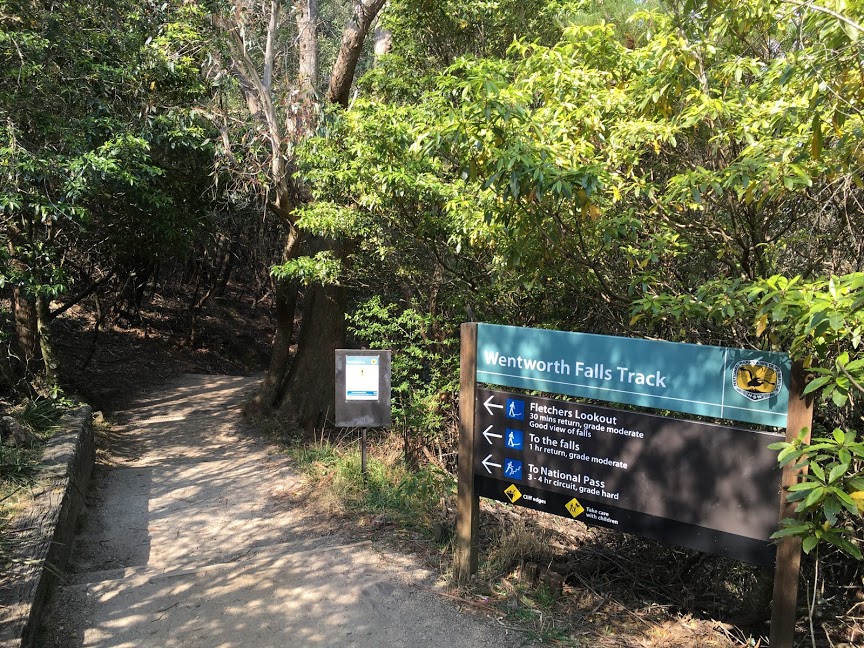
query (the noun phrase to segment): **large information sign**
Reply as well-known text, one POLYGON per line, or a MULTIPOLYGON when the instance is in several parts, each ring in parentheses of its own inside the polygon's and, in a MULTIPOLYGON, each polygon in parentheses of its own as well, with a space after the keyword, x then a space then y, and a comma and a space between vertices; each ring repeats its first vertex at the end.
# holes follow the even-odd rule
POLYGON ((803 395, 807 378, 801 362, 792 364, 787 354, 465 322, 461 328, 459 458, 454 573, 463 581, 477 570, 481 496, 760 565, 775 566, 770 643, 773 648, 793 648, 801 547, 800 539, 786 536, 773 543, 770 538, 781 519, 796 517, 796 502, 789 502, 787 492, 801 480, 802 468, 788 463, 778 470, 776 454, 767 447, 777 440, 809 439, 813 413, 811 400, 803 395), (483 386, 521 389, 652 409, 649 414, 489 389, 483 386), (670 410, 719 420, 752 423, 765 429, 755 430, 664 416, 670 410))
POLYGON ((775 452, 768 449, 768 444, 785 438, 783 434, 753 431, 478 388, 476 393, 474 470, 476 494, 527 507, 765 566, 773 565, 775 549, 768 538, 777 529, 779 477, 775 452))

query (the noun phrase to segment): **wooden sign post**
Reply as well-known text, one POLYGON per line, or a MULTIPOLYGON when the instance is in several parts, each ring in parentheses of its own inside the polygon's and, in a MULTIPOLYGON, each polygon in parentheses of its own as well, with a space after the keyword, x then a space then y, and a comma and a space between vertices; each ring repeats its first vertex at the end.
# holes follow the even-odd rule
MULTIPOLYGON (((801 552, 801 538, 793 536, 788 536, 778 540, 770 632, 770 647, 775 648, 793 648, 801 552)), ((805 386, 804 371, 800 363, 796 362, 792 366, 786 437, 787 442, 792 443, 797 439, 802 429, 806 429, 805 441, 809 443, 811 435, 813 413, 812 398, 805 399, 801 395, 805 386)), ((795 518, 796 503, 787 501, 789 487, 800 481, 805 472, 803 468, 796 469, 791 461, 784 466, 781 477, 780 510, 779 519, 795 518)))
POLYGON ((454 563, 455 578, 459 582, 466 582, 477 569, 478 561, 478 544, 479 498, 475 493, 474 482, 474 461, 475 445, 474 441, 477 352, 477 323, 462 323, 461 329, 460 376, 460 420, 458 450, 458 478, 456 532, 456 541, 454 563))

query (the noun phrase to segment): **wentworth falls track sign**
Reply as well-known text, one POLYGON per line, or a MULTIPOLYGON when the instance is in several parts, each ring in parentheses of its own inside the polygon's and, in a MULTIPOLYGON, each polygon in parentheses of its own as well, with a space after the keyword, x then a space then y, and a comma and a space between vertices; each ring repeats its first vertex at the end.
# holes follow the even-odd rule
MULTIPOLYGON (((769 540, 778 523, 780 476, 775 454, 766 446, 785 437, 783 432, 751 430, 477 388, 474 418, 474 489, 478 495, 765 566, 774 565, 775 547, 769 540)), ((476 382, 682 412, 773 427, 786 426, 791 361, 783 354, 534 329, 477 324, 476 382)))
POLYGON ((785 354, 639 339, 483 324, 477 324, 477 382, 566 395, 778 427, 786 426, 790 361, 785 354))

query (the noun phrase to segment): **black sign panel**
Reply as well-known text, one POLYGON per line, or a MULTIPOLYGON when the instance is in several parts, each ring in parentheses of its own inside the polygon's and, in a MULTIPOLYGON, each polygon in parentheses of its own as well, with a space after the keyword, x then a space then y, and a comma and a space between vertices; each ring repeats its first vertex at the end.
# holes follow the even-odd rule
POLYGON ((780 476, 775 453, 766 446, 784 436, 780 435, 488 390, 477 390, 475 445, 475 486, 479 495, 604 526, 761 565, 774 565, 774 547, 768 538, 777 529, 780 476))

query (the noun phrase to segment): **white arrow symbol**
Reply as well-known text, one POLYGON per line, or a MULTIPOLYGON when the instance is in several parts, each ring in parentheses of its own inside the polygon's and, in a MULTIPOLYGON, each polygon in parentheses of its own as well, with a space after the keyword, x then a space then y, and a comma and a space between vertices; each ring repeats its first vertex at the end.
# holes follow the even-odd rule
POLYGON ((491 403, 495 395, 491 395, 483 404, 485 408, 486 407, 488 414, 493 415, 492 408, 504 409, 504 405, 494 404, 491 403))
POLYGON ((492 441, 492 437, 500 439, 504 437, 500 434, 493 433, 489 431, 493 428, 493 425, 489 425, 482 433, 485 438, 490 445, 495 443, 492 441))
POLYGON ((503 467, 499 464, 493 463, 489 461, 492 457, 492 454, 489 454, 481 463, 491 475, 492 471, 489 466, 499 468, 503 467))

